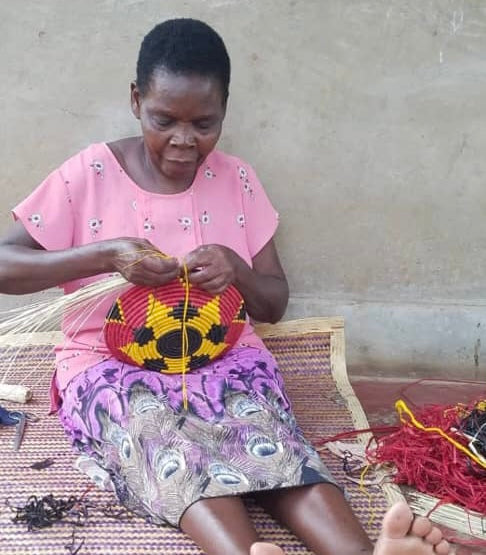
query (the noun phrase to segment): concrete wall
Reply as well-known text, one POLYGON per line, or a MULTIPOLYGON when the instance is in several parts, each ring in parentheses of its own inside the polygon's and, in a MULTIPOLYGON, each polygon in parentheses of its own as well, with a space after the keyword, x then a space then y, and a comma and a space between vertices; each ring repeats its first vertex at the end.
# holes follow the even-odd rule
MULTIPOLYGON (((221 31, 232 57, 233 73, 229 110, 222 147, 249 160, 256 168, 283 219, 277 240, 293 293, 287 317, 341 314, 347 319, 348 364, 353 372, 483 378, 486 361, 480 346, 486 344, 484 319, 486 260, 485 180, 486 172, 486 3, 472 0, 82 0, 19 0, 0 3, 0 64, 2 80, 0 91, 0 185, 3 198, 0 214, 3 229, 7 226, 9 208, 23 197, 55 166, 90 142, 114 139, 137 132, 137 123, 129 112, 128 92, 140 39, 155 23, 172 16, 192 16, 204 19, 221 31)), ((0 305, 6 306, 19 301, 2 296, 0 305)))

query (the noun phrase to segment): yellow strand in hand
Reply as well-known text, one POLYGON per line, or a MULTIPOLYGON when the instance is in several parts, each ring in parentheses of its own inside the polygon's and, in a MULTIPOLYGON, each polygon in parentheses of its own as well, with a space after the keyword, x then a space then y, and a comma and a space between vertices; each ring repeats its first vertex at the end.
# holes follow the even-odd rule
MULTIPOLYGON (((183 271, 184 301, 183 312, 181 326, 181 364, 183 406, 186 411, 188 408, 188 399, 186 377, 187 368, 189 361, 185 362, 188 357, 189 344, 187 330, 187 315, 189 303, 189 294, 190 286, 187 266, 183 263, 183 271)), ((146 258, 153 256, 160 258, 170 258, 169 256, 159 251, 150 249, 141 249, 135 252, 138 253, 147 253, 143 257, 125 266, 124 269, 128 268, 139 263, 146 258)), ((122 253, 128 255, 134 254, 132 252, 122 253)))
MULTIPOLYGON (((146 249, 141 249, 135 252, 138 254, 143 253, 147 253, 141 258, 136 260, 131 263, 124 266, 123 269, 124 270, 138 264, 147 258, 154 256, 154 257, 166 259, 171 257, 161 252, 156 250, 146 249)), ((132 255, 134 252, 128 252, 126 253, 122 253, 122 255, 132 255)))
POLYGON ((184 304, 182 322, 182 339, 181 356, 182 386, 183 406, 186 411, 188 407, 187 386, 185 377, 189 360, 186 365, 186 357, 188 357, 188 346, 187 321, 187 315, 189 303, 189 291, 190 287, 188 275, 188 270, 186 264, 183 265, 184 299, 184 304))

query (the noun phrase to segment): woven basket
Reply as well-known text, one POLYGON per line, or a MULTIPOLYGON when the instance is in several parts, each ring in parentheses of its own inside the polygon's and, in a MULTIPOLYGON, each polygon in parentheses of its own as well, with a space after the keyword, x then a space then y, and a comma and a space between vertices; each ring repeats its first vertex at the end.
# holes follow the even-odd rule
POLYGON ((237 341, 243 329, 246 319, 246 313, 242 297, 234 286, 230 286, 220 295, 214 296, 201 289, 189 284, 187 306, 185 311, 185 296, 186 292, 184 280, 180 278, 165 285, 155 288, 135 286, 127 290, 115 301, 106 318, 104 332, 106 344, 115 358, 127 363, 148 369, 168 373, 182 373, 205 365, 227 352, 237 341), (185 333, 185 357, 183 339, 185 333))

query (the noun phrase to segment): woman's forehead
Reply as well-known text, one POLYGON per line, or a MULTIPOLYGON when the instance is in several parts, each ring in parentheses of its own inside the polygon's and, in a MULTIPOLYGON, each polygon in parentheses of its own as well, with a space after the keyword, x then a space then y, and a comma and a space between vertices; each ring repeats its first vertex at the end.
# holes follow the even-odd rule
POLYGON ((216 77, 196 74, 178 73, 169 72, 163 69, 154 72, 150 81, 150 85, 144 97, 151 105, 155 104, 159 105, 163 104, 168 106, 180 104, 197 104, 209 107, 223 105, 222 87, 219 81, 216 77))

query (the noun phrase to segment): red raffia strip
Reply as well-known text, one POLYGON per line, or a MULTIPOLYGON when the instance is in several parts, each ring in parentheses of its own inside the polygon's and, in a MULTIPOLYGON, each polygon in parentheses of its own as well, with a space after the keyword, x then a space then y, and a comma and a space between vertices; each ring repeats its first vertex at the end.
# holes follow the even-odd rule
MULTIPOLYGON (((402 420, 402 425, 399 430, 378 438, 376 447, 369 447, 366 452, 371 463, 393 463, 396 469, 393 480, 398 484, 412 486, 419 491, 436 497, 444 503, 455 503, 469 509, 486 515, 486 484, 484 467, 482 468, 438 433, 422 430, 414 426, 409 422, 402 420)), ((430 405, 417 412, 415 419, 425 426, 439 428, 467 449, 467 440, 454 433, 452 428, 457 428, 461 420, 474 407, 473 403, 469 408, 463 405, 451 406, 430 405)))
POLYGON ((358 435, 371 433, 372 434, 380 434, 393 432, 399 430, 399 426, 377 426, 364 429, 359 429, 342 432, 333 436, 326 438, 321 438, 313 441, 313 446, 322 446, 328 443, 340 440, 346 438, 350 438, 358 436, 358 435))
MULTIPOLYGON (((370 433, 374 435, 378 444, 378 448, 371 447, 373 437, 368 444, 366 451, 370 463, 394 463, 399 470, 395 476, 395 483, 413 485, 419 489, 409 474, 420 472, 420 468, 414 472, 409 463, 399 455, 401 451, 407 452, 408 460, 419 462, 414 454, 410 452, 417 442, 420 451, 426 450, 430 453, 434 451, 436 442, 440 444, 440 448, 448 446, 442 454, 441 463, 447 468, 452 459, 457 466, 457 457, 459 453, 462 463, 459 470, 455 469, 452 473, 457 474, 472 487, 476 486, 478 480, 470 480, 472 472, 478 472, 472 463, 467 462, 468 458, 438 434, 434 435, 434 443, 430 442, 431 434, 418 429, 409 423, 402 422, 402 427, 394 426, 379 426, 342 432, 331 437, 317 439, 312 442, 317 447, 327 443, 370 433), (411 436, 414 440, 414 444, 407 444, 411 436), (404 471, 403 466, 407 468, 412 472, 404 471), (375 436, 386 434, 380 438, 375 436)), ((444 406, 433 405, 425 408, 422 412, 418 412, 416 417, 420 422, 429 427, 439 427, 444 426, 443 431, 447 433, 461 421, 474 407, 476 402, 468 406, 463 404, 444 406)), ((456 498, 454 485, 447 490, 445 498, 440 498, 439 494, 424 489, 419 491, 439 497, 439 500, 426 516, 434 512, 438 507, 447 503, 457 503, 472 511, 483 512, 476 507, 474 501, 469 508, 469 503, 462 502, 456 498)), ((456 537, 452 533, 444 531, 444 538, 454 544, 472 547, 482 547, 486 546, 486 540, 475 538, 456 537)), ((483 491, 478 491, 476 497, 484 496, 484 479, 486 474, 478 479, 483 491)), ((421 465, 423 472, 428 472, 427 465, 421 465)), ((437 474, 433 472, 433 478, 437 478, 437 474)), ((465 445, 467 441, 460 440, 465 445)))

